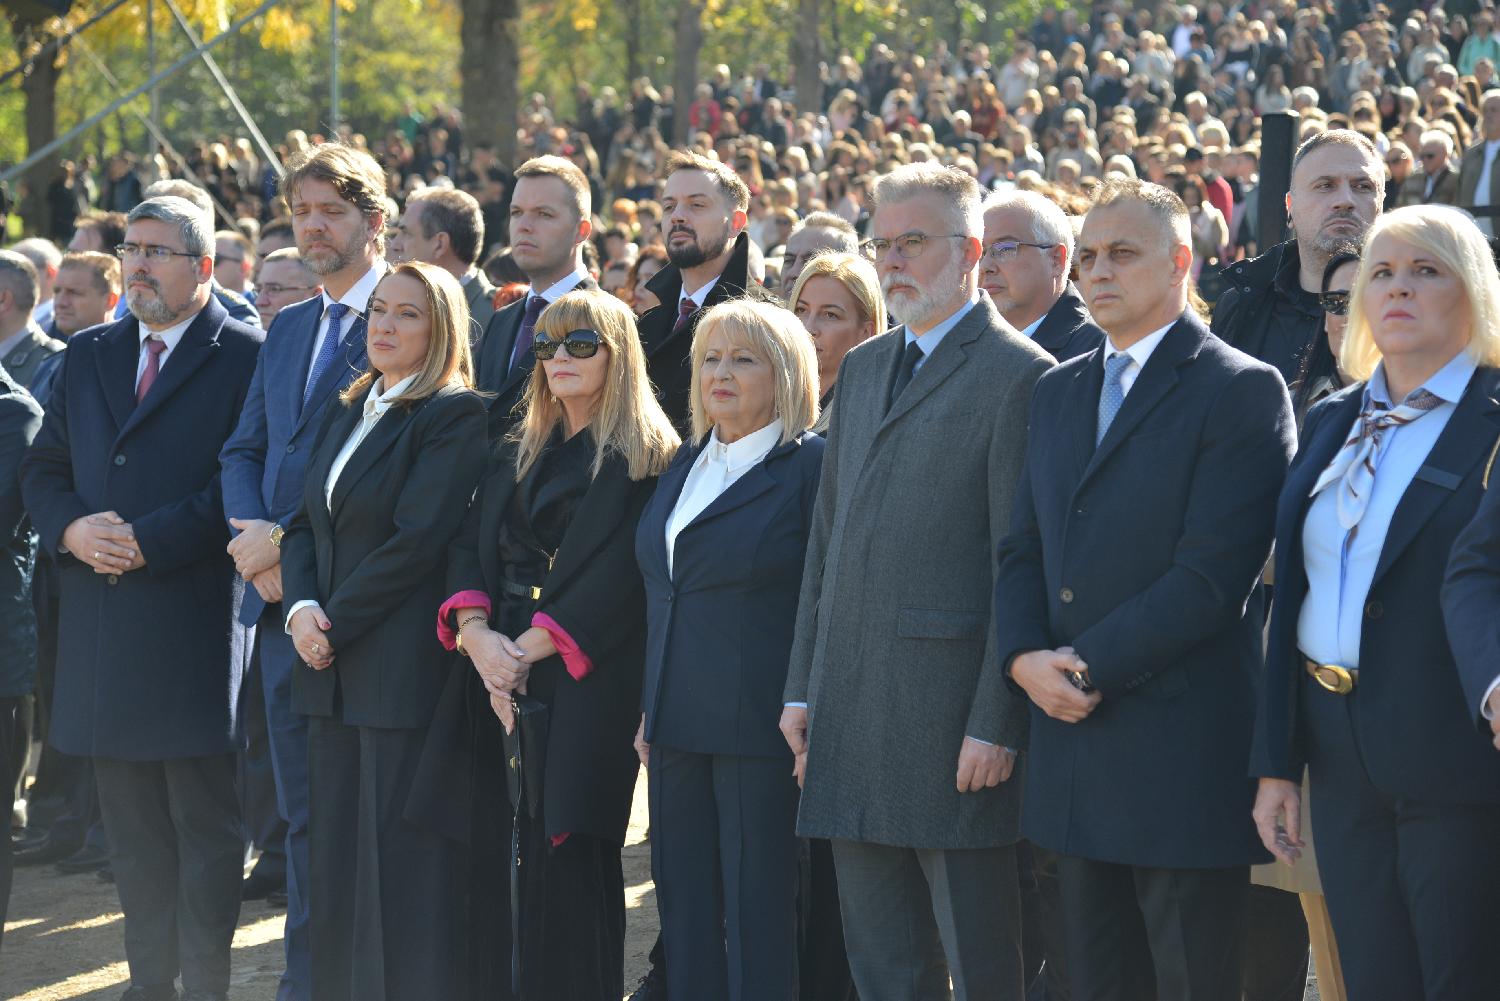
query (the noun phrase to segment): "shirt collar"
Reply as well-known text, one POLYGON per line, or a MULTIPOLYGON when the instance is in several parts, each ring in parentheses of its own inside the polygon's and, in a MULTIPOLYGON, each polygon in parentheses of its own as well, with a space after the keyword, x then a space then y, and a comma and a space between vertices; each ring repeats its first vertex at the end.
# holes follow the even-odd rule
POLYGON ((377 378, 366 398, 363 407, 363 416, 366 420, 379 418, 389 409, 392 404, 418 377, 414 374, 400 380, 388 389, 384 389, 384 376, 377 378))
POLYGON ((344 295, 337 300, 332 299, 326 290, 321 294, 324 314, 335 301, 342 303, 355 313, 362 317, 366 315, 369 299, 380 280, 385 275, 387 268, 386 261, 378 260, 344 295))
MULTIPOLYGON (((1447 403, 1456 404, 1463 395, 1478 366, 1465 348, 1417 388, 1427 391, 1447 403)), ((1388 407, 1393 406, 1382 360, 1375 370, 1365 388, 1365 403, 1378 402, 1388 407)))
POLYGON ((696 308, 702 308, 708 295, 719 281, 719 276, 715 276, 700 288, 690 293, 684 288, 680 289, 679 300, 679 311, 682 302, 691 298, 696 308))
POLYGON ((31 337, 33 332, 42 333, 40 327, 33 321, 28 321, 27 325, 8 338, 0 339, 0 359, 9 354, 11 350, 31 337))
POLYGON ((784 428, 781 418, 776 418, 768 425, 729 444, 719 442, 717 427, 712 433, 709 444, 705 451, 708 461, 721 463, 730 472, 736 472, 761 460, 780 442, 784 428))
POLYGON ((1112 342, 1106 339, 1105 361, 1114 356, 1121 353, 1129 355, 1139 368, 1143 369, 1154 351, 1178 320, 1174 320, 1138 341, 1122 351, 1115 348, 1112 342))
POLYGON ((139 342, 142 346, 147 339, 153 336, 165 343, 167 352, 173 350, 183 337, 186 331, 197 318, 200 309, 178 323, 164 330, 157 332, 150 331, 145 324, 138 321, 138 332, 139 342))
POLYGON ((914 334, 909 327, 903 327, 906 346, 915 342, 922 351, 924 358, 930 357, 944 338, 967 314, 978 302, 977 294, 963 304, 955 312, 920 336, 914 334))
POLYGON ((1024 328, 1020 330, 1021 335, 1029 339, 1033 339, 1036 332, 1048 314, 1044 313, 1031 323, 1024 328))
POLYGON ((581 270, 574 270, 545 290, 540 292, 533 291, 534 295, 539 295, 549 303, 554 302, 563 295, 569 293, 588 277, 588 272, 581 270))

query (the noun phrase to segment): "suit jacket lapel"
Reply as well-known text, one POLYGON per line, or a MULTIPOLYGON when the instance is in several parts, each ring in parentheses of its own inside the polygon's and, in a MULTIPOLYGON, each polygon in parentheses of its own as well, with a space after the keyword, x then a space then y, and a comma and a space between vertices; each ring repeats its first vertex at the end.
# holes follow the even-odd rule
MULTIPOLYGON (((340 473, 332 494, 331 515, 336 519, 342 505, 358 481, 392 445, 427 401, 423 400, 411 406, 395 405, 389 408, 359 444, 340 473)), ((342 445, 362 415, 363 398, 348 408, 353 414, 353 420, 337 440, 342 445)))
MULTIPOLYGON (((972 306, 961 320, 942 340, 929 358, 924 361, 898 399, 893 402, 881 425, 882 430, 911 410, 962 366, 966 358, 966 345, 976 340, 988 327, 992 308, 986 299, 972 306)), ((905 333, 898 339, 904 353, 905 333)))
POLYGON ((1071 439, 1075 466, 1080 482, 1083 470, 1087 469, 1096 451, 1097 413, 1103 378, 1103 359, 1104 347, 1099 347, 1085 356, 1085 361, 1073 376, 1068 412, 1074 415, 1071 439))
POLYGON ((1372 583, 1377 582, 1441 506, 1449 499, 1467 474, 1486 459, 1500 429, 1500 401, 1496 401, 1497 372, 1481 368, 1475 374, 1425 461, 1399 501, 1387 531, 1372 583))
MULTIPOLYGON (((296 428, 300 430, 331 394, 350 381, 354 375, 364 370, 366 362, 367 340, 366 318, 356 313, 353 324, 333 360, 315 383, 304 407, 302 401, 305 380, 297 388, 296 406, 300 409, 296 428)), ((321 325, 321 313, 317 321, 321 325)))
POLYGON ((123 429, 136 408, 135 387, 140 350, 138 321, 128 316, 103 336, 100 349, 96 354, 99 376, 106 402, 118 428, 123 429))
POLYGON ((543 589, 554 594, 565 586, 589 561, 595 552, 614 536, 624 515, 631 484, 624 459, 611 452, 591 483, 570 521, 543 589))
POLYGON ((218 335, 227 313, 211 298, 209 303, 200 311, 171 352, 147 395, 134 409, 121 430, 121 435, 129 432, 187 382, 193 373, 210 359, 219 350, 218 335))
POLYGON ((744 506, 770 490, 777 484, 778 478, 773 470, 780 458, 799 446, 799 441, 794 441, 776 445, 761 461, 748 470, 709 504, 683 529, 686 531, 744 506))
POLYGON ((517 449, 515 442, 505 440, 497 452, 494 467, 480 487, 483 493, 480 514, 479 542, 481 567, 486 582, 497 581, 504 575, 499 562, 499 548, 495 541, 499 538, 501 527, 517 485, 515 476, 517 449))

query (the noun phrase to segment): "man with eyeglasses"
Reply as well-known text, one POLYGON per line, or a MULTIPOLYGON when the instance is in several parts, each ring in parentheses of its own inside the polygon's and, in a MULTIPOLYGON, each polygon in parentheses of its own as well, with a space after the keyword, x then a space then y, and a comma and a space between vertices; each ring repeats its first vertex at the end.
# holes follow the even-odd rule
POLYGON ((243 861, 234 754, 241 745, 240 694, 251 638, 237 618, 241 597, 222 512, 218 455, 246 397, 263 335, 259 329, 233 320, 211 294, 213 239, 206 217, 186 199, 166 196, 146 200, 132 210, 120 248, 130 317, 73 335, 47 404, 44 424, 22 466, 23 496, 44 548, 56 556, 60 596, 57 664, 50 741, 63 753, 91 757, 122 910, 131 983, 127 1001, 176 1001, 179 973, 185 1000, 226 999, 243 861))
POLYGON ((1074 237, 1072 224, 1056 203, 1036 192, 1018 190, 991 195, 984 208, 984 254, 980 262, 980 287, 988 294, 1002 318, 1060 362, 1094 350, 1104 337, 1069 278, 1074 237))
POLYGON ((260 280, 257 284, 256 308, 261 318, 263 328, 269 330, 272 322, 282 309, 321 294, 323 289, 319 276, 308 267, 295 247, 287 247, 273 251, 260 262, 260 280))
POLYGON ((994 553, 1010 516, 1033 386, 1053 360, 1004 321, 977 286, 982 234, 981 191, 972 176, 931 162, 901 167, 879 181, 871 237, 860 249, 876 266, 889 310, 902 326, 853 348, 845 357, 808 551, 781 723, 803 785, 798 834, 832 840, 850 969, 861 1001, 950 997, 970 1001, 1017 1001, 1024 996, 1016 854, 1021 789, 1010 777, 1026 735, 1024 698, 1002 676, 993 624, 994 553))
POLYGON ((1422 170, 1413 173, 1402 186, 1396 207, 1420 204, 1458 204, 1460 189, 1460 172, 1450 163, 1453 150, 1453 139, 1449 133, 1435 128, 1421 134, 1419 141, 1419 158, 1422 170))
POLYGON ((1398 141, 1392 143, 1385 155, 1385 162, 1388 174, 1382 206, 1384 211, 1396 208, 1401 189, 1411 175, 1415 159, 1410 149, 1405 143, 1398 141))

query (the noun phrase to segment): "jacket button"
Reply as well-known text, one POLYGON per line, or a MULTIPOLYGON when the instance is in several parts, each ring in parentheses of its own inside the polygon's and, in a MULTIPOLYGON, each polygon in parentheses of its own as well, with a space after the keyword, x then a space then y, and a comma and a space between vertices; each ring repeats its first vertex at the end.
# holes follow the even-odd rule
POLYGON ((1064 587, 1059 590, 1059 598, 1064 603, 1071 603, 1074 599, 1074 593, 1071 588, 1064 587))
POLYGON ((1367 617, 1371 619, 1379 619, 1383 614, 1383 606, 1381 602, 1377 600, 1372 600, 1367 603, 1366 610, 1367 617))
POLYGON ((119 581, 119 576, 114 574, 109 574, 106 579, 109 586, 116 586, 119 581))
POLYGON ((1085 514, 1085 507, 1081 505, 1075 509, 1075 514, 1081 516, 1085 514))
POLYGON ((114 465, 119 466, 124 466, 127 462, 127 457, 122 454, 115 454, 113 461, 114 465))
POLYGON ((291 454, 295 452, 296 448, 295 444, 288 444, 286 450, 287 454, 291 454))
POLYGON ((670 603, 674 601, 675 595, 669 592, 666 596, 666 601, 670 603))

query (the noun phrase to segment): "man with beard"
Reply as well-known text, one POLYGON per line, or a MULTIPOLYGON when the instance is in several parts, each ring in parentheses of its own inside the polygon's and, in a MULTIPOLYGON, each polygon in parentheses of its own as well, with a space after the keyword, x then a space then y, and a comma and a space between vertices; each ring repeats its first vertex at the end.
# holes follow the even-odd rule
POLYGON ((1317 299, 1327 261, 1338 248, 1352 241, 1360 244, 1384 202, 1385 166, 1372 142, 1355 131, 1340 129, 1319 133, 1302 143, 1294 158, 1286 204, 1293 238, 1252 259, 1237 262, 1222 271, 1228 287, 1216 304, 1212 324, 1214 333, 1229 344, 1277 368, 1289 386, 1297 380, 1316 336, 1322 331, 1323 311, 1317 299))
POLYGON ((832 840, 850 968, 861 1001, 943 998, 1018 1001, 1023 996, 1020 911, 1016 857, 1021 790, 1011 779, 1016 752, 1026 741, 1026 700, 1005 682, 992 617, 996 549, 1006 527, 1022 462, 1032 388, 1053 361, 1002 319, 977 285, 982 229, 980 189, 971 176, 931 162, 900 167, 878 184, 871 238, 861 248, 876 265, 890 312, 903 326, 853 348, 844 359, 810 536, 781 724, 803 785, 797 833, 832 840))
POLYGON ((259 329, 232 320, 211 294, 213 232, 199 209, 178 197, 148 199, 131 211, 121 252, 131 317, 72 337, 48 402, 44 424, 22 466, 23 496, 43 546, 56 557, 61 598, 57 674, 50 740, 61 752, 91 756, 125 924, 125 945, 132 985, 124 996, 131 1001, 176 1001, 179 973, 185 999, 212 1001, 228 997, 232 939, 238 916, 243 847, 235 777, 235 752, 242 744, 238 699, 251 644, 237 618, 241 592, 226 544, 218 455, 244 404, 262 337, 259 329))
POLYGON ((240 620, 247 625, 258 624, 257 651, 278 807, 286 826, 286 966, 277 1001, 306 1001, 310 996, 311 965, 308 950, 308 732, 306 718, 291 712, 291 677, 298 657, 283 627, 280 545, 286 526, 302 505, 306 461, 325 413, 339 393, 366 365, 366 310, 369 297, 384 273, 385 183, 383 171, 368 154, 337 142, 312 147, 290 164, 282 185, 302 263, 323 284, 321 294, 280 310, 256 368, 238 425, 223 451, 223 511, 237 533, 228 550, 249 585, 240 620))
POLYGON ((491 437, 498 440, 518 417, 516 410, 534 366, 532 347, 536 322, 545 307, 569 291, 598 288, 584 264, 583 252, 591 234, 591 190, 587 177, 570 159, 546 154, 527 161, 517 171, 510 205, 509 226, 512 259, 524 272, 531 286, 530 293, 493 314, 486 326, 476 356, 477 388, 495 394, 489 402, 491 437))
POLYGON ((637 326, 647 358, 648 371, 666 413, 680 429, 687 426, 689 390, 693 376, 689 361, 693 333, 698 316, 713 305, 742 296, 771 301, 775 298, 750 277, 750 240, 745 230, 750 191, 737 174, 723 163, 698 154, 676 151, 665 162, 666 177, 661 202, 669 263, 645 284, 660 304, 640 317, 637 326))

